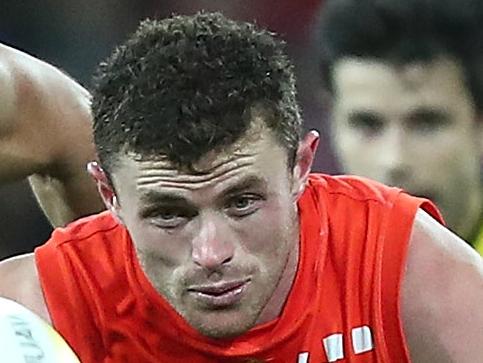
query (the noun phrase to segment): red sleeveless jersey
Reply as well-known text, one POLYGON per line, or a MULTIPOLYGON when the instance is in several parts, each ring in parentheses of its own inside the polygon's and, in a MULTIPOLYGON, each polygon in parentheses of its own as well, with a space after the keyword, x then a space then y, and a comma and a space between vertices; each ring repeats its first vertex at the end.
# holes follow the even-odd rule
POLYGON ((409 362, 400 316, 400 292, 409 238, 416 211, 420 206, 440 220, 439 214, 430 202, 409 196, 400 190, 355 177, 333 177, 313 174, 299 203, 300 227, 300 258, 296 277, 281 316, 271 322, 255 327, 241 336, 227 340, 215 340, 203 336, 186 323, 154 289, 138 264, 129 234, 108 212, 80 220, 63 229, 57 229, 48 242, 35 251, 40 280, 47 306, 54 326, 64 337, 84 363, 130 362, 135 363, 159 362, 184 363, 232 362, 301 363, 342 362, 409 362))

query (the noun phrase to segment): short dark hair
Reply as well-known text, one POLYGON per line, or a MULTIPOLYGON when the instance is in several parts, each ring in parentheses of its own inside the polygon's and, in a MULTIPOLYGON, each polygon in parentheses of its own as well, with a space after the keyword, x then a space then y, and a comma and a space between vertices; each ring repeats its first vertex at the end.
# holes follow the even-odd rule
POLYGON ((452 58, 462 66, 466 83, 479 113, 483 113, 483 1, 479 0, 328 0, 322 9, 318 31, 318 42, 323 80, 328 91, 333 92, 332 70, 335 63, 344 58, 370 58, 398 65, 402 65, 416 61, 428 62, 442 56, 452 58))
POLYGON ((285 44, 268 31, 259 29, 252 24, 230 20, 218 13, 201 12, 191 16, 174 16, 161 20, 144 20, 130 39, 116 49, 110 57, 100 65, 94 78, 93 95, 94 135, 99 158, 104 168, 112 169, 120 153, 132 152, 143 157, 164 156, 178 167, 189 168, 210 150, 221 150, 244 136, 252 122, 254 109, 262 110, 263 120, 290 156, 294 156, 301 136, 301 118, 296 96, 295 82, 292 64, 284 52, 285 44))

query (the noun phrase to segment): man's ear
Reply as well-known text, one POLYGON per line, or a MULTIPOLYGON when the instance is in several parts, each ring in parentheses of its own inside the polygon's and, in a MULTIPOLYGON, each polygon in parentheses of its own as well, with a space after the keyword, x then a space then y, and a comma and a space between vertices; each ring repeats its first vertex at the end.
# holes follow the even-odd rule
POLYGON ((87 164, 87 170, 96 183, 98 191, 107 209, 112 212, 116 216, 118 216, 119 207, 119 203, 117 197, 113 188, 110 181, 105 172, 97 162, 93 161, 87 164))
POLYGON ((319 133, 315 130, 311 130, 300 143, 296 153, 295 163, 293 171, 293 195, 297 201, 305 189, 305 188, 313 163, 320 139, 319 133))

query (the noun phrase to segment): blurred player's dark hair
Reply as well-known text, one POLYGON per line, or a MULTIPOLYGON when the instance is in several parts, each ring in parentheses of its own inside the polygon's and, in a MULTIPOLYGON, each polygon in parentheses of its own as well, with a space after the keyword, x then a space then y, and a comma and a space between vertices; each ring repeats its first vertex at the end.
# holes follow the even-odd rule
POLYGON ((479 0, 328 0, 322 8, 317 40, 320 51, 320 58, 323 80, 328 91, 332 92, 331 70, 334 64, 344 58, 358 58, 380 60, 396 65, 402 65, 412 62, 429 62, 441 57, 451 58, 462 66, 467 84, 479 113, 483 115, 483 1, 479 0))

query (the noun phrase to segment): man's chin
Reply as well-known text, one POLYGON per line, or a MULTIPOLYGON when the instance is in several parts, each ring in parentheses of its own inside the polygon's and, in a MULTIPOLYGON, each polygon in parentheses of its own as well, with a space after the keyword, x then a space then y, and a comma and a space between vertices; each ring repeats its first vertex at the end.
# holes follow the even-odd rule
POLYGON ((193 328, 206 337, 214 339, 229 339, 234 338, 243 334, 252 328, 256 323, 256 316, 252 317, 245 314, 241 314, 240 312, 228 311, 212 311, 208 312, 201 312, 199 316, 193 318, 189 317, 185 318, 193 328))

